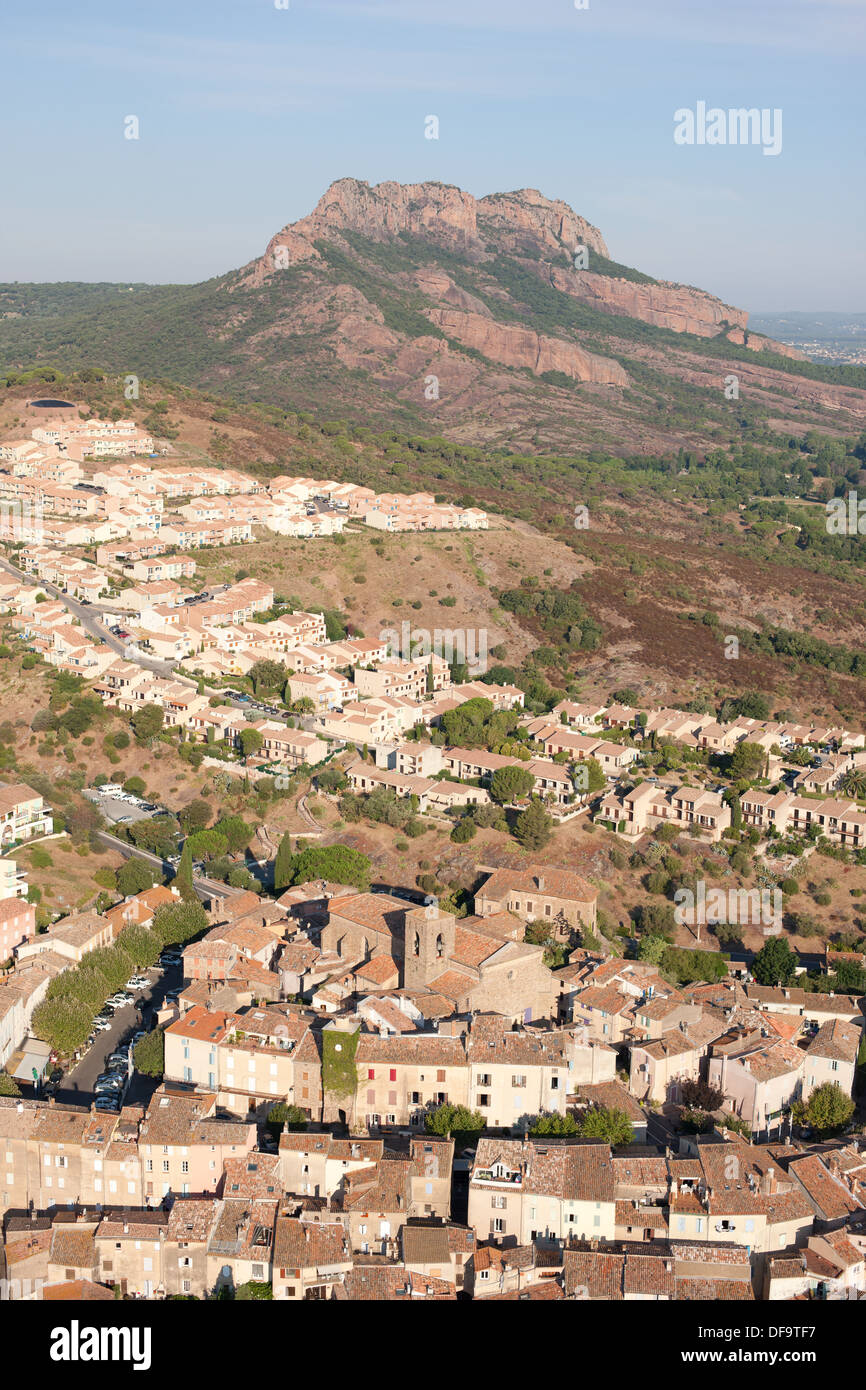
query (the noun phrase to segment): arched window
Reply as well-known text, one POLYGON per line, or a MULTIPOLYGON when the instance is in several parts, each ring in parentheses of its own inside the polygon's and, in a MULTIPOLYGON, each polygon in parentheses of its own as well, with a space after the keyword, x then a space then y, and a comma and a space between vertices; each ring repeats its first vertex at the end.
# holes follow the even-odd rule
POLYGON ((419 956, 420 952, 420 937, 417 931, 414 933, 412 954, 415 956, 419 956))
POLYGON ((443 959, 445 952, 444 941, 442 935, 438 934, 436 941, 436 951, 437 959, 443 959))

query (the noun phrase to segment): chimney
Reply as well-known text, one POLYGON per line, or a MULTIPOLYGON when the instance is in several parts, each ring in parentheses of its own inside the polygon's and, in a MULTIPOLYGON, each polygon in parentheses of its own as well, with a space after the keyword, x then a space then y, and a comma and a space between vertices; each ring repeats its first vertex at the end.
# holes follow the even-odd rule
POLYGON ((129 1224, 127 1220, 124 1220, 123 1225, 123 1234, 129 1234, 129 1224))
POLYGON ((536 883, 539 891, 543 892, 545 888, 545 879, 543 875, 540 874, 536 876, 536 883))

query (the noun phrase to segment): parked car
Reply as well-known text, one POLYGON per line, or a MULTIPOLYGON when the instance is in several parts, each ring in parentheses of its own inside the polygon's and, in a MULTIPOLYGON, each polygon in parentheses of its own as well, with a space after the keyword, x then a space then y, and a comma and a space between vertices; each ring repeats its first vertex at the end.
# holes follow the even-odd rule
POLYGON ((103 1094, 97 1094, 94 1101, 95 1109, 99 1112, 117 1113, 121 1108, 121 1101, 119 1096, 103 1094))
POLYGON ((100 1032, 110 1029, 111 1025, 110 1021, 105 1018, 101 1017, 94 1020, 92 1025, 94 1029, 100 1032))

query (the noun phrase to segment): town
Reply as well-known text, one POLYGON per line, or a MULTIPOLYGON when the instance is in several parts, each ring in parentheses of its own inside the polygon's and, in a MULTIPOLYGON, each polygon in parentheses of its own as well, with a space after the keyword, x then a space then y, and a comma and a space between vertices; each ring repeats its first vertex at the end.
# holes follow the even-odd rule
POLYGON ((335 632, 325 612, 296 610, 263 579, 201 584, 193 550, 249 542, 265 531, 312 541, 352 525, 388 531, 488 528, 486 512, 310 478, 276 477, 265 487, 231 469, 177 468, 133 420, 45 424, 0 447, 5 557, 0 602, 6 642, 78 703, 83 731, 98 712, 118 730, 111 748, 148 749, 264 797, 296 796, 303 828, 280 835, 206 802, 148 798, 143 778, 97 776, 81 792, 93 809, 92 840, 120 860, 106 890, 68 912, 46 912, 15 854, 32 847, 50 856, 74 829, 45 792, 22 781, 0 785, 0 1189, 3 1295, 20 1301, 145 1299, 813 1301, 866 1298, 865 956, 862 941, 827 940, 818 955, 790 948, 780 914, 765 911, 771 889, 786 903, 818 851, 854 866, 866 852, 866 734, 854 727, 757 715, 563 699, 542 710, 514 686, 395 630, 368 637, 335 632), (449 893, 429 870, 401 883, 374 882, 370 857, 345 843, 345 831, 364 817, 396 840, 436 834, 459 849, 486 829, 521 844, 520 866, 477 862, 472 889, 449 893), (541 852, 576 834, 599 841, 614 868, 631 854, 701 910, 656 906, 637 922, 607 923, 597 882, 541 852), (725 884, 746 851, 760 869, 756 888, 725 884), (679 877, 672 851, 700 854, 697 873, 679 877))

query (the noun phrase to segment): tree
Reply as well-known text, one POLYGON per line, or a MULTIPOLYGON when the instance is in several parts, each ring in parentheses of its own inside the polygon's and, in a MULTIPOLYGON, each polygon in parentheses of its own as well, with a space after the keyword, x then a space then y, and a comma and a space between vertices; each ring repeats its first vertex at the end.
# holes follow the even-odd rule
POLYGON ((656 965, 660 965, 663 956, 669 944, 664 936, 652 931, 641 936, 638 944, 637 953, 637 959, 656 965))
POLYGON ((607 786, 607 781, 604 771, 595 757, 588 757, 579 761, 573 770, 573 783, 577 792, 581 795, 591 795, 607 786))
POLYGON ((143 797, 146 791, 146 785, 143 779, 138 776, 131 776, 123 784, 123 791, 134 796, 143 797))
POLYGON ((751 966, 751 973, 761 985, 770 986, 787 985, 794 975, 797 962, 797 957, 786 940, 780 937, 774 937, 767 941, 755 957, 751 966))
POLYGON ((697 1109, 707 1112, 715 1111, 721 1107, 724 1099, 723 1091, 714 1087, 704 1080, 700 1079, 687 1079, 680 1082, 680 1093, 683 1105, 690 1109, 697 1109))
POLYGON ((532 790, 535 780, 533 774, 525 768, 517 766, 509 766, 498 769, 493 773, 490 784, 490 794, 493 800, 501 804, 509 804, 525 798, 532 790))
POLYGON ((581 1137, 602 1139, 612 1146, 634 1143, 634 1129, 626 1112, 619 1109, 594 1106, 587 1110, 579 1124, 578 1131, 581 1137))
POLYGON ((184 901, 190 903, 198 901, 194 886, 193 871, 193 860, 192 845, 189 837, 184 844, 173 885, 179 892, 184 901))
POLYGON ((261 750, 264 744, 264 739, 261 733, 256 729, 249 727, 242 730, 240 734, 240 738, 242 753, 245 760, 261 750))
POLYGON ((135 845, 156 855, 165 860, 174 855, 177 849, 177 822, 171 817, 159 817, 154 819, 145 819, 135 822, 129 829, 129 837, 135 845))
POLYGON ((840 784, 840 790, 848 797, 861 802, 866 801, 866 769, 856 767, 845 774, 840 784))
POLYGON ((273 1299, 272 1285, 268 1282, 251 1280, 239 1285, 235 1292, 235 1301, 269 1301, 273 1299))
POLYGON ((794 1117, 798 1122, 808 1124, 821 1136, 843 1128, 850 1120, 854 1112, 855 1104, 852 1098, 845 1094, 837 1082, 825 1082, 814 1090, 805 1104, 799 1101, 793 1109, 794 1117))
POLYGON ((866 970, 856 961, 841 960, 835 965, 833 982, 835 993, 866 994, 866 970))
POLYGON ((456 1145, 461 1146, 473 1142, 485 1128, 485 1120, 480 1112, 471 1110, 465 1106, 444 1102, 433 1111, 425 1114, 425 1131, 430 1134, 453 1137, 456 1145))
POLYGON ((160 1078, 164 1075, 165 1059, 165 1041, 163 1029, 154 1029, 139 1041, 134 1050, 134 1066, 145 1075, 156 1078, 160 1078))
POLYGON ((766 761, 766 751, 758 744, 745 740, 737 744, 730 756, 730 775, 737 780, 753 780, 762 774, 766 761))
POLYGON ((205 828, 209 825, 211 817, 211 809, 209 803, 204 798, 195 798, 178 812, 178 819, 183 832, 188 835, 205 828))
POLYGON ((136 740, 141 744, 149 743, 161 732, 164 722, 164 716, 163 709, 159 706, 151 704, 145 704, 139 709, 133 712, 131 721, 136 740))
POLYGON ((246 868, 240 865, 235 865, 228 872, 227 882, 232 887, 239 888, 257 893, 261 891, 261 885, 246 868))
POLYGON ((463 843, 467 842, 473 838, 477 832, 477 826, 471 815, 466 815, 455 824, 450 836, 451 841, 455 843, 463 843))
POLYGON ((206 929, 208 925, 208 917, 202 904, 197 900, 160 905, 155 912, 151 930, 160 942, 161 947, 172 944, 184 944, 206 929))
POLYGON ((252 683, 256 693, 265 690, 281 690, 286 683, 287 675, 287 668, 282 663, 269 659, 263 659, 255 662, 248 672, 248 676, 252 683))
POLYGON ((187 802, 178 813, 178 819, 181 823, 181 829, 185 835, 193 835, 198 830, 204 830, 210 823, 211 811, 209 802, 204 801, 203 796, 193 796, 192 801, 187 802))
POLYGON ((365 854, 341 844, 327 846, 311 846, 303 848, 292 860, 291 884, 300 884, 319 879, 353 886, 364 892, 369 888, 371 872, 371 861, 365 854))
POLYGON ((534 1117, 529 1129, 529 1135, 542 1137, 551 1136, 570 1136, 578 1134, 579 1128, 574 1116, 570 1113, 563 1115, 555 1113, 552 1114, 540 1114, 534 1117))
POLYGON ((133 923, 123 928, 120 938, 120 942, 136 968, 147 968, 155 964, 159 957, 161 947, 159 941, 150 929, 139 924, 133 923))
POLYGON ((32 1018, 32 1028, 35 1035, 63 1054, 72 1053, 85 1043, 91 1028, 94 1007, 98 1007, 107 995, 107 990, 101 1000, 90 1007, 80 999, 71 995, 48 997, 35 1009, 32 1018))
POLYGON ((186 841, 193 859, 204 858, 217 858, 226 853, 228 845, 227 838, 215 828, 201 830, 188 836, 186 841))
POLYGON ((284 1127, 291 1132, 299 1132, 307 1129, 309 1121, 305 1112, 296 1105, 280 1101, 273 1105, 267 1115, 267 1126, 275 1136, 279 1136, 284 1127))
POLYGON ((332 793, 344 789, 348 783, 347 775, 338 767, 329 765, 316 774, 317 785, 320 790, 332 793))
POLYGON ((638 924, 642 935, 651 935, 663 937, 668 941, 673 938, 676 924, 673 907, 668 903, 649 903, 638 906, 637 913, 638 924))
POLYGON ((553 826, 552 819, 545 809, 543 804, 537 797, 533 797, 528 806, 517 818, 514 831, 515 836, 526 849, 535 850, 543 848, 550 839, 553 826))
POLYGON ((281 892, 292 883, 293 862, 294 858, 291 845, 291 837, 289 832, 285 832, 281 839, 277 852, 274 869, 274 887, 276 892, 281 892))
POLYGON ((21 1092, 13 1077, 9 1076, 6 1071, 0 1071, 0 1096, 11 1097, 20 1097, 21 1092))
POLYGON ((132 856, 121 865, 116 872, 116 884, 117 890, 123 897, 134 895, 153 887, 155 876, 155 870, 150 864, 140 858, 132 856))
POLYGON ((236 853, 246 848, 252 838, 253 830, 239 815, 220 817, 213 828, 226 838, 228 852, 236 853))

